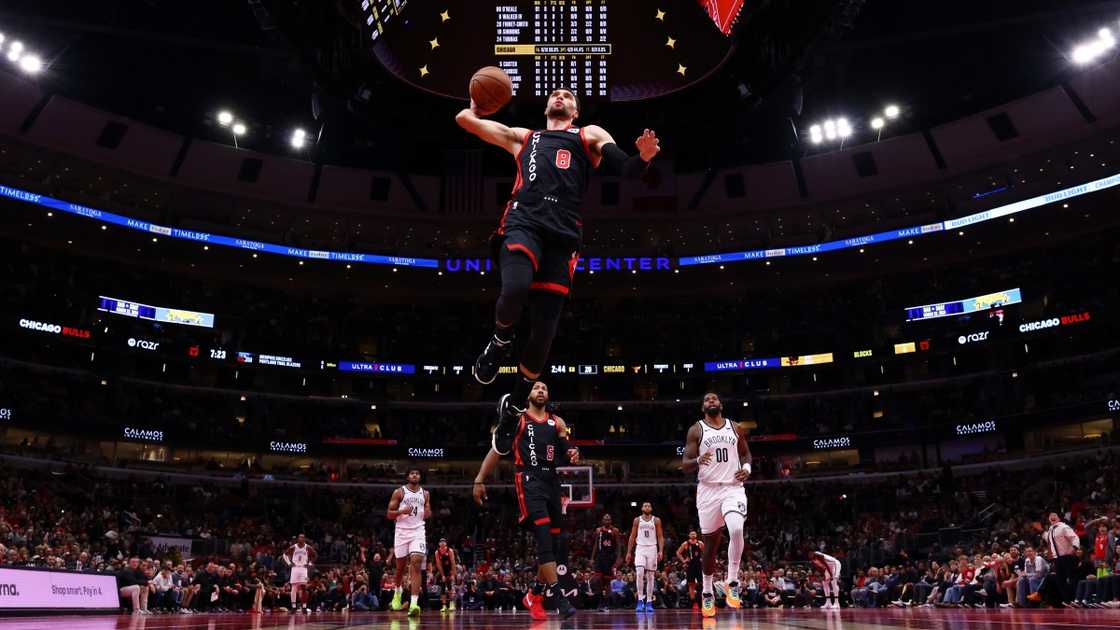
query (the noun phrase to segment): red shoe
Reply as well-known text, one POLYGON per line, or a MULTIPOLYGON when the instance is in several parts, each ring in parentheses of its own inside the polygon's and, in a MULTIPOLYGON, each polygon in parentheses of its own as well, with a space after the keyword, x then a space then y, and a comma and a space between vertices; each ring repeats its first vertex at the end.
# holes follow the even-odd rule
POLYGON ((526 593, 523 603, 529 611, 532 620, 545 620, 548 618, 547 613, 543 605, 543 596, 526 593))

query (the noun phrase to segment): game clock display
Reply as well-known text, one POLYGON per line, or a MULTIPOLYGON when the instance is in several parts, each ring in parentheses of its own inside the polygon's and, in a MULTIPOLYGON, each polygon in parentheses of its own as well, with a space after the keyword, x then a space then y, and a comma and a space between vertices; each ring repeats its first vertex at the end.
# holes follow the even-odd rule
POLYGON ((407 2, 387 0, 361 0, 372 53, 395 76, 421 89, 451 98, 465 98, 467 82, 477 68, 497 65, 512 79, 515 101, 545 97, 558 86, 570 89, 585 101, 624 101, 651 98, 685 88, 716 70, 730 54, 731 42, 715 28, 704 7, 694 0, 671 0, 653 4, 632 0, 517 0, 511 1, 449 0, 439 3, 411 0, 407 2))

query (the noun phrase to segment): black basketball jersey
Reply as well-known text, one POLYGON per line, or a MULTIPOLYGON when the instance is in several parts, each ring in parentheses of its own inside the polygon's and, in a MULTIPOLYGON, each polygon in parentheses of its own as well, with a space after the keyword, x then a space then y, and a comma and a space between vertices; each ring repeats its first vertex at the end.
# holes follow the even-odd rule
POLYGON ((556 467, 562 463, 562 444, 556 422, 551 413, 544 419, 539 420, 532 417, 527 413, 522 413, 514 440, 513 448, 515 457, 515 465, 518 471, 533 471, 554 474, 556 467))
POLYGON ((570 127, 564 130, 530 130, 522 140, 522 148, 516 157, 517 177, 498 230, 500 235, 515 227, 547 230, 558 235, 579 240, 582 236, 582 223, 580 210, 595 163, 582 128, 570 127))
POLYGON ((614 537, 612 529, 604 527, 599 527, 596 531, 595 547, 598 555, 612 555, 616 553, 614 542, 614 537))
POLYGON ((698 542, 686 541, 686 558, 689 563, 698 562, 702 559, 702 545, 698 542))

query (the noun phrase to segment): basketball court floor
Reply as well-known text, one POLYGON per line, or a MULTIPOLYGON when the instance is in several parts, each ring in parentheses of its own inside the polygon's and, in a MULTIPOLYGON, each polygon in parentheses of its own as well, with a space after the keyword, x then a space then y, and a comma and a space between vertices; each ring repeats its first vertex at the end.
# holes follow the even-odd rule
POLYGON ((704 630, 766 630, 774 628, 795 628, 807 630, 926 630, 941 629, 962 630, 980 628, 987 630, 1052 628, 1085 629, 1120 629, 1120 610, 994 610, 857 609, 828 612, 815 610, 744 610, 737 613, 723 613, 707 621, 691 611, 661 611, 651 614, 616 611, 608 613, 582 611, 564 623, 555 618, 533 623, 526 613, 426 613, 418 619, 410 619, 399 613, 316 613, 308 615, 267 614, 259 615, 238 614, 134 616, 55 616, 0 619, 0 628, 16 630, 272 630, 479 630, 528 628, 532 629, 643 630, 693 629, 704 630))

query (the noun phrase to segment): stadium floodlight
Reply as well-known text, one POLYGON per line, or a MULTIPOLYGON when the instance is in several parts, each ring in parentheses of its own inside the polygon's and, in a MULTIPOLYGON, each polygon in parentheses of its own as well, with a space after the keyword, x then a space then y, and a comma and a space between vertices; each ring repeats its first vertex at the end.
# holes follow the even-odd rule
POLYGON ((813 124, 810 129, 810 133, 811 141, 815 144, 820 144, 824 141, 824 137, 822 127, 818 124, 813 124))
POLYGON ((223 110, 218 113, 217 119, 220 125, 228 127, 233 123, 234 118, 232 113, 226 110, 223 110))
POLYGON ((824 125, 825 137, 831 141, 837 139, 837 134, 836 125, 835 121, 830 119, 825 122, 824 125))
POLYGON ((847 118, 841 118, 836 122, 838 136, 842 139, 846 139, 852 135, 852 129, 847 118))
POLYGON ((2 33, 0 33, 0 44, 2 44, 5 40, 5 35, 2 33))
POLYGON ((901 109, 898 105, 891 104, 885 108, 884 113, 888 119, 895 119, 899 117, 901 109))
POLYGON ((1073 50, 1071 56, 1072 61, 1077 64, 1082 65, 1091 63, 1116 46, 1116 38, 1110 28, 1101 28, 1098 32, 1095 40, 1082 43, 1076 46, 1073 50))
POLYGON ((885 120, 880 117, 876 117, 871 120, 870 123, 871 128, 875 130, 881 130, 885 125, 885 120))
POLYGON ((238 122, 232 125, 232 131, 235 136, 240 136, 244 135, 247 131, 245 124, 238 122))
POLYGON ((43 69, 43 61, 36 55, 30 54, 22 57, 19 61, 20 68, 25 72, 29 74, 37 74, 43 69))
POLYGON ((303 149, 306 143, 306 132, 302 128, 298 128, 293 131, 290 141, 291 146, 296 149, 303 149))
POLYGON ((18 41, 14 41, 9 45, 7 57, 11 62, 18 62, 23 54, 24 47, 22 43, 18 41))

